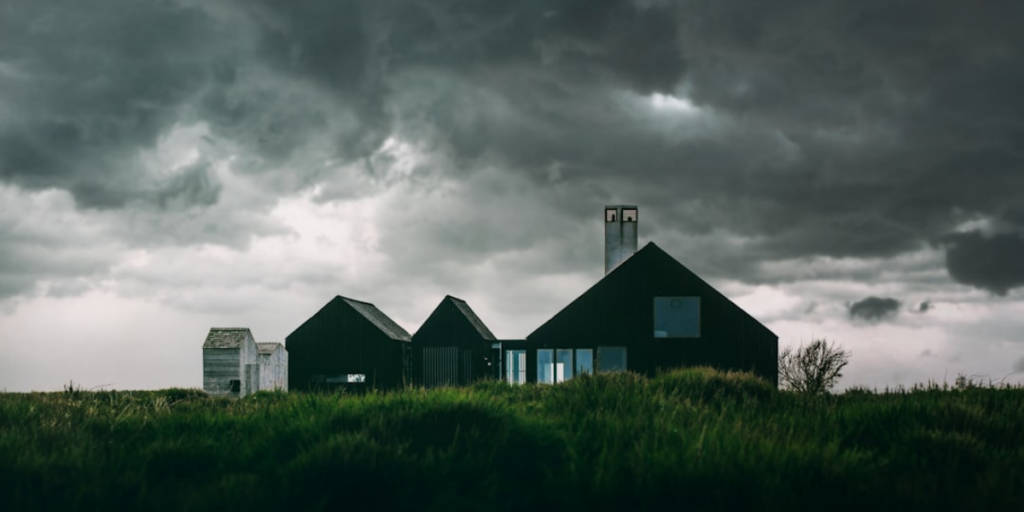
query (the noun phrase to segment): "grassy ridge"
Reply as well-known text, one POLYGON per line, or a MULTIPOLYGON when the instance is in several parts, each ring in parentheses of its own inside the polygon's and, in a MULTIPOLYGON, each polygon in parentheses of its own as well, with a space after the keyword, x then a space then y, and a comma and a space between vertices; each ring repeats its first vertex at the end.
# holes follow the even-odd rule
POLYGON ((926 389, 879 394, 862 391, 817 398, 780 392, 749 375, 690 368, 648 379, 628 373, 587 377, 556 386, 518 386, 490 382, 463 389, 416 390, 361 396, 260 393, 244 400, 210 399, 198 391, 37 393, 0 395, 0 509, 72 508, 83 509, 208 510, 244 506, 256 509, 374 509, 513 510, 551 507, 599 510, 649 508, 808 510, 815 509, 996 508, 1020 511, 1024 502, 1024 444, 1020 435, 1024 411, 1024 389, 965 388, 956 390, 926 389))

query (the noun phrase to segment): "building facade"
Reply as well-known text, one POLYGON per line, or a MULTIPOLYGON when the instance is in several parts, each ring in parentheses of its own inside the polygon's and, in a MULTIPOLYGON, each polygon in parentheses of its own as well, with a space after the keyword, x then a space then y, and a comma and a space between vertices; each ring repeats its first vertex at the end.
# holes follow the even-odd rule
POLYGON ((557 383, 582 373, 628 371, 650 375, 672 368, 708 365, 723 370, 750 371, 777 385, 778 336, 652 242, 633 254, 623 255, 622 249, 634 241, 637 213, 633 206, 611 206, 605 210, 606 236, 606 276, 523 340, 502 342, 502 375, 511 383, 557 383), (625 231, 618 224, 632 221, 631 231, 625 231))
POLYGON ((210 394, 220 396, 243 397, 260 390, 260 367, 258 357, 258 349, 249 328, 211 328, 203 346, 203 390, 210 394))
POLYGON ((451 296, 446 296, 412 337, 413 351, 413 383, 427 387, 467 385, 475 381, 496 376, 498 353, 494 347, 495 337, 465 301, 451 296))
POLYGON ((341 389, 353 392, 360 392, 371 389, 395 389, 410 381, 411 349, 411 336, 401 327, 372 304, 340 296, 336 296, 308 320, 286 337, 285 345, 288 355, 288 387, 292 390, 330 390, 341 389))
POLYGON ((260 382, 259 389, 269 391, 273 390, 288 391, 288 354, 283 344, 279 343, 257 342, 258 352, 258 359, 260 370, 260 382))

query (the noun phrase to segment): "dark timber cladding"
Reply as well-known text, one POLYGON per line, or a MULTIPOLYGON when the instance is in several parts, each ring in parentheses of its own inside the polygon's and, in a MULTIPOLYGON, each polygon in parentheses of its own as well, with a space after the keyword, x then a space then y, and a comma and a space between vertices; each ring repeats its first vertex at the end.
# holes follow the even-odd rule
POLYGON ((408 378, 411 355, 411 338, 407 332, 372 304, 344 297, 338 295, 293 332, 285 338, 288 355, 288 389, 301 390, 342 388, 353 391, 402 387, 408 378))
POLYGON ((413 367, 414 383, 428 387, 466 385, 476 380, 496 376, 497 354, 492 354, 495 337, 464 300, 447 295, 413 336, 413 367))
MULTIPOLYGON (((777 365, 778 337, 763 325, 653 243, 649 243, 622 263, 591 288, 527 337, 526 343, 508 344, 502 348, 525 350, 525 375, 528 382, 538 382, 538 349, 555 349, 551 352, 544 351, 543 357, 559 353, 558 349, 584 349, 591 349, 595 368, 601 370, 601 347, 625 347, 625 365, 628 370, 650 375, 661 369, 707 365, 721 369, 753 371, 777 385, 777 365), (654 310, 667 311, 668 306, 679 308, 678 319, 669 319, 669 327, 660 326, 654 310), (678 330, 671 325, 678 322, 678 330)), ((617 357, 619 352, 605 350, 605 355, 617 357)), ((566 355, 581 352, 565 350, 566 355)))

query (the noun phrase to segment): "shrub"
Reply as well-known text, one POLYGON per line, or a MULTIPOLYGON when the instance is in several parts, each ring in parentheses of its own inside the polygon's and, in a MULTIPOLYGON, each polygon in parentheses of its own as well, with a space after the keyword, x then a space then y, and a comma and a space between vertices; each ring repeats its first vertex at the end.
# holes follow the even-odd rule
POLYGON ((822 339, 812 341, 807 347, 802 345, 795 349, 788 347, 779 354, 778 367, 779 381, 786 388, 798 392, 812 394, 822 394, 830 392, 842 376, 841 369, 847 365, 851 354, 834 343, 830 344, 822 339))

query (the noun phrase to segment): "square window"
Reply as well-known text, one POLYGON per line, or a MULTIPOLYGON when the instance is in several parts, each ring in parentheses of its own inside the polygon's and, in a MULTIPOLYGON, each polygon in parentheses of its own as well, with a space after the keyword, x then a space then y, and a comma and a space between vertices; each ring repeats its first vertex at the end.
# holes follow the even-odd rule
POLYGON ((624 347, 598 347, 597 352, 597 371, 602 373, 620 371, 627 371, 627 349, 624 347))
POLYGON ((654 338, 700 338, 700 297, 654 297, 654 338))
POLYGON ((622 213, 622 222, 637 222, 638 211, 635 209, 624 209, 622 213))
POLYGON ((609 208, 611 209, 606 209, 606 222, 616 222, 617 220, 617 210, 613 208, 609 208))

